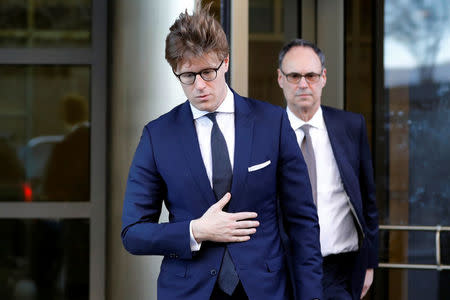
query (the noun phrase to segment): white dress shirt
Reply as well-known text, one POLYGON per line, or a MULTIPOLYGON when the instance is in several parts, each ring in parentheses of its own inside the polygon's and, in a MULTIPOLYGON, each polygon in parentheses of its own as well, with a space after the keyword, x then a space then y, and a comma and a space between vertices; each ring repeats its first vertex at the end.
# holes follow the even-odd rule
POLYGON ((317 111, 310 121, 305 122, 296 116, 287 107, 287 113, 292 127, 296 133, 297 141, 300 146, 304 137, 304 132, 299 128, 306 123, 310 125, 310 133, 316 161, 317 183, 317 210, 320 228, 320 237, 321 251, 323 256, 353 251, 358 250, 358 237, 356 228, 353 219, 349 203, 349 199, 344 189, 336 161, 333 153, 321 108, 317 111))
MULTIPOLYGON (((210 112, 204 111, 200 111, 191 104, 190 105, 193 116, 199 144, 202 157, 211 187, 213 187, 212 178, 212 164, 211 141, 211 134, 213 123, 206 115, 210 112)), ((219 127, 225 139, 227 145, 232 171, 234 164, 235 127, 234 100, 234 96, 230 89, 227 86, 227 92, 224 100, 217 109, 216 119, 219 127)), ((192 227, 190 223, 190 243, 191 251, 196 251, 200 250, 201 243, 197 243, 192 234, 192 227)))

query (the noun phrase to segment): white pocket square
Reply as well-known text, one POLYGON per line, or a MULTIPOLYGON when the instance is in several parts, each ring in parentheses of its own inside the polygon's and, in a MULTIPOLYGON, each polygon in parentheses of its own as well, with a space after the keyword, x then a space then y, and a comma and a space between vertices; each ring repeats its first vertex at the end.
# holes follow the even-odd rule
POLYGON ((269 160, 260 164, 255 165, 248 168, 248 172, 251 172, 256 171, 265 167, 269 165, 270 165, 271 161, 269 160))

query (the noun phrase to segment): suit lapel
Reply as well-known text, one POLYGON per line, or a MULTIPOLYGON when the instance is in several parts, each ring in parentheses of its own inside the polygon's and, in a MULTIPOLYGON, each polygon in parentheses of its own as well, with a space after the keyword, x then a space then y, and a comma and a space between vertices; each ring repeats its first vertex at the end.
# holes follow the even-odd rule
POLYGON ((209 181, 201 154, 191 109, 188 100, 182 106, 176 121, 177 125, 178 140, 180 141, 180 149, 182 149, 186 158, 186 161, 192 174, 192 178, 196 183, 208 207, 216 202, 214 194, 209 181))
POLYGON ((249 107, 245 99, 233 91, 235 104, 235 143, 234 156, 233 177, 231 190, 232 198, 229 207, 229 212, 235 212, 239 206, 239 202, 245 200, 239 198, 245 194, 244 191, 251 153, 251 148, 253 137, 254 120, 249 107))
POLYGON ((326 126, 330 142, 335 159, 337 164, 341 179, 344 185, 344 189, 348 190, 347 189, 347 182, 348 176, 345 174, 348 174, 348 170, 347 170, 350 166, 347 160, 347 157, 344 148, 341 144, 342 139, 346 138, 346 134, 344 130, 340 125, 342 121, 336 120, 333 116, 333 112, 328 110, 327 107, 322 106, 323 116, 326 126))

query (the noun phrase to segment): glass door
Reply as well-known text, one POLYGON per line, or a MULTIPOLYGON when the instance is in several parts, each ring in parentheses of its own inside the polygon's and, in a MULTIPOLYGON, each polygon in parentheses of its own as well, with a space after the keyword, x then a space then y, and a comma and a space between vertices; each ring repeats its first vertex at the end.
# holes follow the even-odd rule
POLYGON ((107 1, 77 0, 56 0, 48 1, 21 0, 0 2, 0 255, 0 299, 80 299, 104 299, 105 237, 106 155, 106 79, 107 1))
POLYGON ((367 1, 353 0, 345 2, 346 88, 346 109, 362 113, 366 116, 374 159, 377 190, 377 200, 380 216, 380 267, 377 272, 371 295, 372 299, 448 299, 450 295, 450 205, 450 174, 446 167, 450 159, 449 129, 450 121, 450 56, 447 50, 450 43, 450 4, 446 1, 425 1, 403 0, 367 1))
POLYGON ((385 0, 383 20, 384 32, 383 42, 384 96, 385 113, 382 121, 386 128, 385 134, 388 140, 387 155, 389 159, 389 167, 386 171, 389 189, 389 201, 384 207, 381 256, 390 278, 389 295, 398 299, 424 298, 431 299, 449 299, 450 265, 449 255, 450 237, 450 174, 445 167, 450 160, 449 128, 450 124, 450 55, 447 49, 450 44, 450 5, 447 1, 401 1, 385 0), (393 288, 397 283, 404 288, 397 291, 393 288))

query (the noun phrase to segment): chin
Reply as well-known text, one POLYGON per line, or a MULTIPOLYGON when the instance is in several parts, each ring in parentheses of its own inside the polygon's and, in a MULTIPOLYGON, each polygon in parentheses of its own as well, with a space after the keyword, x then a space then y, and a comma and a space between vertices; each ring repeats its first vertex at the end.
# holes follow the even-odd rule
POLYGON ((198 103, 200 104, 196 105, 196 108, 202 111, 206 111, 211 112, 215 109, 213 109, 213 105, 209 103, 198 103))

